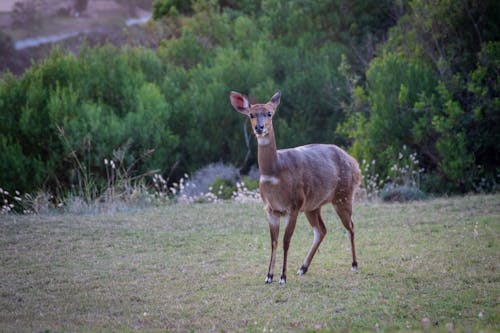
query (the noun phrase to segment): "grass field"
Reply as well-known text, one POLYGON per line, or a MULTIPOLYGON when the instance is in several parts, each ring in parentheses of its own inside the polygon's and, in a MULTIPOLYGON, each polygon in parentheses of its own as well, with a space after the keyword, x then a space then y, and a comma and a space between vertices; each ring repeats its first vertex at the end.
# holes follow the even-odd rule
MULTIPOLYGON (((422 321, 434 331, 471 331, 500 331, 499 295, 500 281, 500 194, 441 199, 405 204, 356 204, 355 216, 359 271, 351 273, 349 241, 331 207, 325 207, 323 215, 329 231, 307 274, 300 277, 289 274, 287 286, 264 284, 270 252, 270 242, 265 215, 260 204, 213 204, 177 205, 113 215, 0 216, 0 332, 133 331, 140 330, 149 332, 224 331, 274 332, 289 331, 412 331, 421 329, 422 321)), ((312 231, 302 214, 293 238, 289 258, 289 273, 299 268, 313 238, 312 231)), ((281 257, 276 268, 281 270, 281 257)))

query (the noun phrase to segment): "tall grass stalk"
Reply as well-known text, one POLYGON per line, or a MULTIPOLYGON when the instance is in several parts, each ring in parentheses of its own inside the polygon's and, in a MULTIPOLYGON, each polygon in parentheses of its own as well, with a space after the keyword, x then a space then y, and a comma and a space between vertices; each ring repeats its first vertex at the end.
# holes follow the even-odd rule
POLYGON ((406 146, 403 146, 403 150, 399 152, 394 164, 388 171, 384 179, 377 171, 377 165, 376 160, 369 161, 363 160, 360 167, 363 175, 363 181, 358 196, 363 200, 371 201, 381 199, 388 201, 400 201, 417 200, 425 198, 425 194, 420 190, 421 182, 421 175, 425 169, 420 168, 416 153, 411 153, 406 146))

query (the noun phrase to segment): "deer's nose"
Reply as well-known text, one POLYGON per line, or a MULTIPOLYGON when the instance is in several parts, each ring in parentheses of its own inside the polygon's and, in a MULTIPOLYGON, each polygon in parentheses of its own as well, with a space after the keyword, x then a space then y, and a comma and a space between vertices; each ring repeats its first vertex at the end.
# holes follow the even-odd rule
POLYGON ((256 133, 261 134, 262 134, 264 129, 264 125, 262 124, 257 124, 255 127, 255 129, 256 133))

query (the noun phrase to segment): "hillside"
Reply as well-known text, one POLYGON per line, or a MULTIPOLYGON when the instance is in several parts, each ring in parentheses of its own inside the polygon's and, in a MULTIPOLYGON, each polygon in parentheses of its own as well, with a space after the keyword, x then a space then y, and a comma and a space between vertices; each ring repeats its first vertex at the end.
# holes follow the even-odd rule
POLYGON ((50 49, 58 43, 76 51, 84 38, 93 43, 97 43, 108 40, 118 45, 125 43, 126 37, 123 33, 124 28, 136 22, 145 22, 151 15, 151 5, 149 1, 136 2, 107 0, 78 1, 66 0, 23 0, 2 2, 0 10, 0 28, 4 36, 0 43, 0 48, 8 50, 9 58, 4 54, 0 59, 0 71, 9 69, 15 73, 19 73, 29 66, 31 59, 40 59, 45 57, 50 53, 50 49), (11 46, 4 45, 11 42, 11 46), (79 2, 84 4, 78 7, 79 2), (18 59, 12 59, 16 55, 18 59))

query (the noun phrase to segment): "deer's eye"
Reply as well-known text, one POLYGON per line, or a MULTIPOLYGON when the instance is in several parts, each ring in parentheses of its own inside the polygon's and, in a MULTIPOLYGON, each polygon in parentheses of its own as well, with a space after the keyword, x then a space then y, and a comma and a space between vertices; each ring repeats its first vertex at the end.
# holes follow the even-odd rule
POLYGON ((272 113, 270 112, 268 112, 267 115, 268 117, 272 117, 272 113))
POLYGON ((254 114, 251 114, 249 115, 251 119, 255 118, 254 114))

